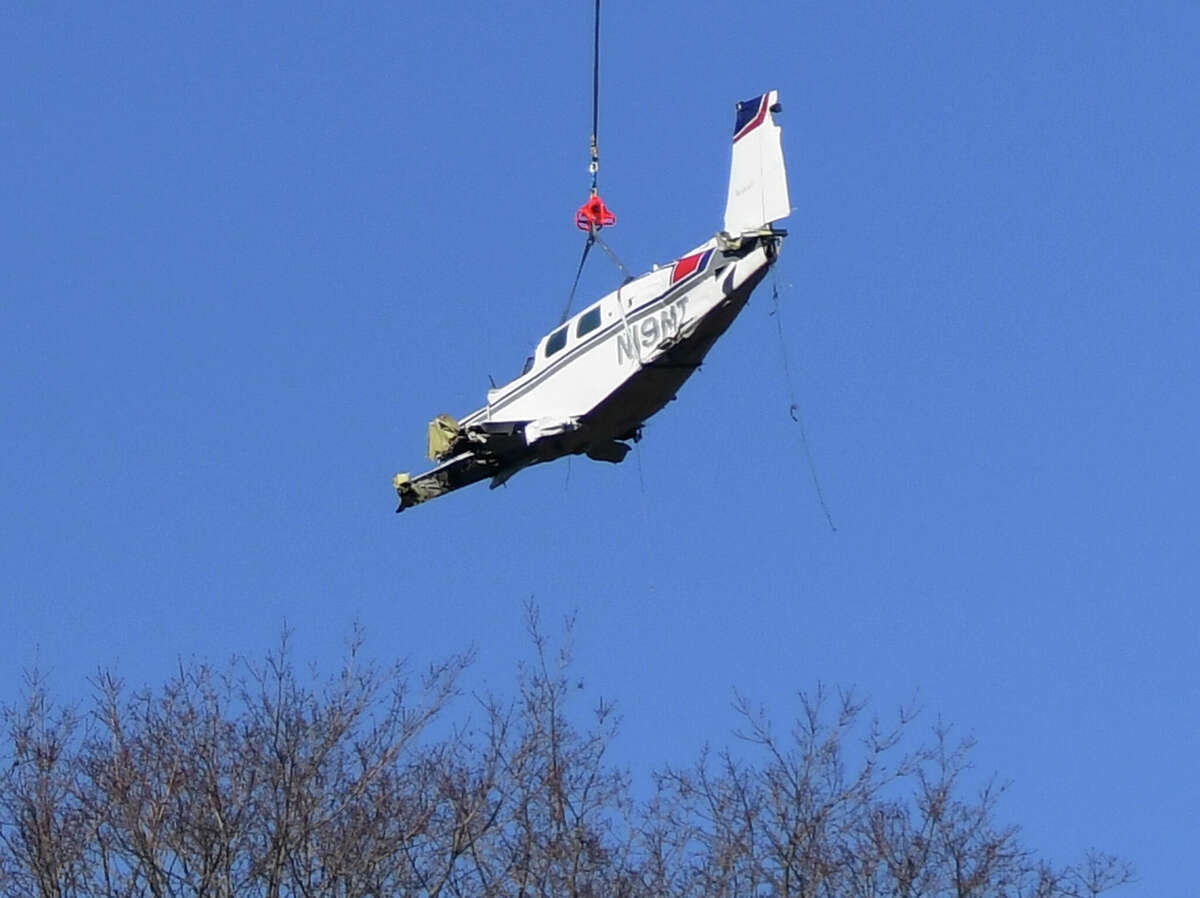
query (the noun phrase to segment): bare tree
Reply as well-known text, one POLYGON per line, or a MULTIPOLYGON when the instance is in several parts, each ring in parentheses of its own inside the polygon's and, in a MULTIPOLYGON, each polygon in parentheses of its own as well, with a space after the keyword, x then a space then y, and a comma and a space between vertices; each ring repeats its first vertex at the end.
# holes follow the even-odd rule
POLYGON ((204 664, 182 669, 159 691, 143 690, 125 698, 122 682, 104 674, 96 680, 98 732, 85 744, 78 760, 85 775, 79 794, 96 823, 94 848, 106 894, 166 896, 307 895, 370 894, 394 879, 395 837, 412 837, 395 826, 406 819, 409 790, 402 775, 407 752, 416 755, 415 740, 449 700, 470 656, 458 656, 426 672, 414 697, 402 665, 385 672, 360 660, 361 638, 356 634, 339 674, 318 688, 301 679, 290 658, 286 633, 280 648, 260 664, 243 661, 221 676, 204 664))
POLYGON ((996 823, 996 801, 1002 790, 991 780, 969 795, 961 782, 969 768, 970 740, 952 741, 948 728, 938 723, 931 742, 907 748, 913 713, 903 709, 892 726, 864 717, 864 704, 849 692, 832 696, 820 687, 814 695, 799 694, 800 713, 785 735, 778 735, 769 718, 739 695, 734 706, 744 725, 737 735, 758 754, 757 762, 727 749, 714 758, 706 752, 692 768, 660 773, 654 845, 662 845, 662 833, 672 833, 684 870, 658 892, 683 896, 777 896, 781 898, 933 898, 1004 898, 1026 896, 1068 898, 1099 893, 1131 880, 1130 868, 1109 856, 1092 855, 1082 867, 1056 870, 1021 846, 1018 827, 996 823))
POLYGON ((41 676, 30 675, 21 702, 4 708, 0 787, 0 897, 5 898, 327 898, 370 896, 584 898, 1093 898, 1131 879, 1127 864, 1095 852, 1073 867, 1054 867, 1023 846, 1018 828, 998 821, 999 786, 970 772, 971 745, 937 724, 928 740, 918 740, 907 711, 885 726, 851 693, 800 695, 798 716, 783 730, 740 695, 734 702, 741 724, 734 748, 702 752, 694 764, 658 771, 650 800, 637 802, 629 774, 609 760, 618 720, 610 702, 583 711, 571 668, 572 619, 557 642, 546 639, 532 604, 525 619, 532 650, 511 698, 476 698, 456 724, 446 713, 472 656, 456 656, 414 677, 402 663, 384 669, 365 660, 357 631, 337 672, 330 679, 296 667, 285 638, 263 661, 236 660, 226 668, 184 663, 163 686, 130 691, 111 673, 97 675, 90 714, 56 706, 41 676))
POLYGON ((77 799, 75 759, 82 727, 75 710, 57 706, 49 696, 44 676, 36 670, 26 676, 24 697, 16 706, 3 708, 4 746, 0 760, 0 894, 10 898, 69 898, 90 893, 91 870, 87 853, 91 822, 77 799))
POLYGON ((526 610, 527 633, 533 648, 533 659, 519 670, 517 699, 509 706, 495 700, 486 704, 495 777, 495 792, 504 799, 494 816, 499 825, 489 831, 487 840, 476 853, 479 881, 488 883, 485 894, 512 894, 526 896, 586 896, 620 894, 632 849, 632 804, 628 774, 607 764, 605 756, 618 724, 612 705, 601 701, 592 711, 590 727, 581 730, 572 720, 570 680, 572 618, 567 620, 562 645, 553 653, 540 628, 537 609, 530 604, 526 610))

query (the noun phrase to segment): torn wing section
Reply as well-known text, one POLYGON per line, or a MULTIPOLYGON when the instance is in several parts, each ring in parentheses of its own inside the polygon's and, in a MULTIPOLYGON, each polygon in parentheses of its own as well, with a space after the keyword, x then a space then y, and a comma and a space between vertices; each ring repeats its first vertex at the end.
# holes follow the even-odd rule
POLYGON ((586 452, 589 457, 601 461, 620 462, 629 450, 628 446, 616 440, 603 440, 595 444, 580 440, 581 421, 575 416, 546 416, 530 421, 480 421, 464 425, 448 415, 438 415, 429 425, 427 436, 427 455, 438 463, 435 468, 415 476, 400 472, 392 480, 399 499, 397 512, 490 477, 492 488, 502 485, 515 474, 529 466, 561 457, 566 454, 586 452))
POLYGON ((427 472, 414 477, 406 473, 397 473, 392 480, 399 499, 398 512, 489 476, 487 472, 478 470, 478 463, 473 454, 468 452, 450 459, 427 472))
POLYGON ((460 488, 497 475, 512 465, 513 457, 521 454, 525 448, 524 422, 486 422, 463 427, 451 416, 442 414, 431 420, 427 433, 427 456, 438 464, 432 469, 414 477, 406 473, 398 473, 392 480, 399 499, 398 512, 460 488))
POLYGON ((730 178, 724 222, 724 232, 734 237, 749 231, 755 231, 790 215, 790 201, 780 137, 780 129, 772 117, 780 110, 777 91, 772 90, 756 98, 738 103, 733 142, 730 178))
POLYGON ((530 421, 482 421, 465 425, 442 413, 430 422, 427 432, 427 455, 437 466, 415 477, 402 472, 393 477, 393 486, 400 500, 397 512, 490 477, 493 489, 524 468, 560 454, 561 441, 579 429, 579 420, 573 417, 545 417, 530 421))

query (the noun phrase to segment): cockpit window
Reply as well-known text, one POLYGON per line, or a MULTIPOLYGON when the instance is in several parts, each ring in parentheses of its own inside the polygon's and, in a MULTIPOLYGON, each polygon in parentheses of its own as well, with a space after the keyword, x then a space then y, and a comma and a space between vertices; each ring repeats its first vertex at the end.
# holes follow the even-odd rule
POLYGON ((522 370, 522 375, 526 374, 533 368, 534 362, 534 357, 529 355, 525 360, 522 370))
POLYGON ((576 336, 581 337, 595 329, 600 325, 600 307, 597 306, 579 318, 578 322, 576 336))
POLYGON ((545 347, 545 355, 547 358, 559 351, 565 346, 567 335, 567 328, 563 327, 551 334, 547 340, 545 347))

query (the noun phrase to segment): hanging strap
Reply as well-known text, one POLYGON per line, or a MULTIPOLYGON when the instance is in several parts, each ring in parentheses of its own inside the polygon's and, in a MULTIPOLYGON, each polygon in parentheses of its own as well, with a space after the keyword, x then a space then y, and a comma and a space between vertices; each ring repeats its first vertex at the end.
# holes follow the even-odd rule
POLYGON ((626 283, 634 279, 630 272, 622 263, 613 251, 601 237, 596 229, 592 228, 585 243, 576 273, 560 318, 560 324, 565 323, 570 314, 570 310, 581 276, 588 255, 593 244, 599 244, 604 251, 624 275, 626 283))
POLYGON ((627 281, 633 279, 633 277, 627 268, 621 262, 612 250, 607 244, 599 235, 598 231, 593 228, 589 239, 594 241, 599 244, 604 251, 615 264, 625 277, 627 281))
POLYGON ((574 280, 570 290, 560 320, 560 324, 565 323, 570 313, 571 306, 581 275, 583 269, 591 247, 597 238, 594 230, 590 232, 582 253, 574 280))

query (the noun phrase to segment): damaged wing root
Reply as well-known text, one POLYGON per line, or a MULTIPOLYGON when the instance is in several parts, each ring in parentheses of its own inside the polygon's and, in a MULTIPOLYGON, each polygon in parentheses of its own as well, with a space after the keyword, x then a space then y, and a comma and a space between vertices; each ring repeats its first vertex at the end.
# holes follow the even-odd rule
POLYGON ((429 423, 427 433, 427 458, 433 461, 440 461, 448 456, 461 433, 458 423, 453 417, 447 414, 439 414, 429 423))

